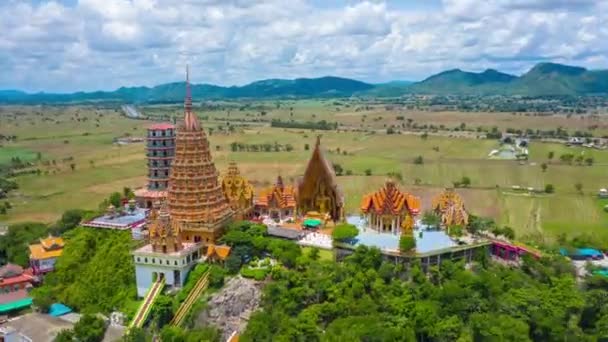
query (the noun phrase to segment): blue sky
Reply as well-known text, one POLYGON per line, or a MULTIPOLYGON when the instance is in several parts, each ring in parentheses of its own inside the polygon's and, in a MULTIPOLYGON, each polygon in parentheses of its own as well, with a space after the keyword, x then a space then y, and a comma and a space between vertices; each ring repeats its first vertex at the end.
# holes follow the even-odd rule
POLYGON ((109 90, 124 86, 152 85, 182 80, 186 63, 190 64, 193 82, 226 85, 238 85, 265 78, 289 78, 334 75, 374 82, 393 80, 418 80, 440 71, 455 68, 476 71, 492 68, 520 75, 538 62, 549 61, 579 65, 595 69, 608 67, 608 0, 430 0, 377 1, 269 0, 261 1, 239 0, 68 0, 54 1, 32 0, 1 0, 0 8, 0 89, 21 89, 29 91, 65 92, 81 90, 109 90))

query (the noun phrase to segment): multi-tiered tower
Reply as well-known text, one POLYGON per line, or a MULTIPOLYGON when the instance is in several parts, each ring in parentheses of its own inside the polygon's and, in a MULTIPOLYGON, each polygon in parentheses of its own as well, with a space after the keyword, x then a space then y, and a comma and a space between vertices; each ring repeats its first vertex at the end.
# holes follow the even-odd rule
POLYGON ((184 241, 202 242, 213 243, 222 233, 224 227, 234 214, 223 192, 218 179, 218 173, 212 160, 208 141, 205 133, 192 109, 192 100, 189 80, 187 75, 184 121, 178 126, 175 141, 175 156, 172 163, 169 179, 169 186, 167 194, 167 201, 172 221, 178 224, 184 241))
POLYGON ((175 140, 175 126, 169 123, 157 123, 148 127, 146 141, 146 152, 148 171, 148 181, 146 187, 138 190, 135 193, 138 205, 141 207, 151 208, 156 201, 162 201, 166 196, 166 191, 168 187, 170 167, 174 156, 175 140))

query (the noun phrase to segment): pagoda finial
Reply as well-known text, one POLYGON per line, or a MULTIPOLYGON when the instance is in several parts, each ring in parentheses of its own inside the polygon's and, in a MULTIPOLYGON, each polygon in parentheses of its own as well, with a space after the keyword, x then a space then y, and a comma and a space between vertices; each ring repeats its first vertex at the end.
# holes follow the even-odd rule
POLYGON ((185 108, 186 112, 188 112, 192 110, 192 99, 191 88, 189 80, 189 65, 186 65, 186 91, 185 104, 185 108))
POLYGON ((189 67, 187 64, 186 71, 186 95, 184 105, 185 110, 184 121, 184 126, 187 131, 197 131, 201 129, 200 124, 196 116, 192 111, 192 99, 191 88, 189 80, 189 67))

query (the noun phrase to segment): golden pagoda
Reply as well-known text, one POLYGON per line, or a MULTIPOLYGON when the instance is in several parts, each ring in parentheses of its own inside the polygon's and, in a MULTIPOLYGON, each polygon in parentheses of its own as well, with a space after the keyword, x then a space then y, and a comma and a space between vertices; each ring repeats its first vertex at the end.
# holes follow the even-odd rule
POLYGON ((236 163, 233 160, 229 165, 227 174, 222 178, 222 189, 232 209, 235 213, 235 219, 242 220, 250 217, 253 207, 253 188, 247 179, 241 175, 236 163))
POLYGON ((415 217, 420 213, 420 198, 408 193, 400 191, 393 180, 387 180, 384 186, 376 192, 364 196, 361 205, 361 213, 366 216, 370 228, 380 232, 389 232, 396 234, 412 231, 415 224, 415 217))
POLYGON ((172 253, 180 251, 183 248, 180 233, 179 226, 172 221, 168 211, 167 202, 160 203, 156 202, 149 216, 149 238, 152 249, 153 252, 162 253, 172 253))
POLYGON ((187 76, 184 120, 177 128, 175 140, 175 156, 171 166, 167 196, 167 201, 171 220, 178 225, 183 240, 188 241, 214 243, 216 239, 220 237, 226 224, 231 220, 234 214, 227 201, 218 178, 218 173, 212 160, 208 141, 205 133, 192 109, 192 101, 189 81, 187 76))
POLYGON ((321 149, 320 142, 320 136, 318 136, 314 150, 303 177, 298 181, 296 198, 297 200, 297 208, 300 214, 305 215, 313 212, 328 216, 333 222, 344 221, 344 197, 337 184, 335 172, 331 163, 325 157, 321 149))
POLYGON ((463 200, 460 195, 451 189, 447 189, 433 199, 432 205, 432 209, 441 219, 441 226, 447 227, 455 225, 466 226, 468 222, 469 215, 465 208, 463 200))

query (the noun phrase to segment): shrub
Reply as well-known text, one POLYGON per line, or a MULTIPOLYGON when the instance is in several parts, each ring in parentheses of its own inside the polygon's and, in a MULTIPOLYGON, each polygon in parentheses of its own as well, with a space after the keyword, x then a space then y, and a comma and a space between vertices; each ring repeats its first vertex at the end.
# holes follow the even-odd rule
POLYGON ((416 243, 414 237, 411 235, 402 235, 400 238, 399 243, 399 247, 401 252, 406 252, 410 251, 416 247, 416 243))
POLYGON ((264 280, 270 271, 269 269, 265 268, 254 269, 254 268, 245 267, 241 269, 240 273, 243 277, 248 278, 252 278, 258 281, 260 281, 264 280))
POLYGON ((420 165, 424 163, 423 158, 422 156, 417 156, 414 160, 414 164, 420 165))
POLYGON ((332 232, 332 237, 334 240, 342 242, 350 240, 354 238, 358 235, 359 232, 355 225, 349 224, 340 224, 336 226, 332 232))
POLYGON ((546 183, 545 188, 544 192, 549 194, 554 193, 555 190, 553 185, 551 184, 547 184, 546 183))

